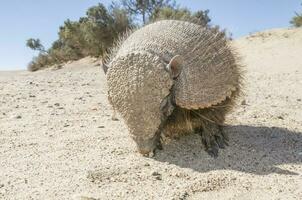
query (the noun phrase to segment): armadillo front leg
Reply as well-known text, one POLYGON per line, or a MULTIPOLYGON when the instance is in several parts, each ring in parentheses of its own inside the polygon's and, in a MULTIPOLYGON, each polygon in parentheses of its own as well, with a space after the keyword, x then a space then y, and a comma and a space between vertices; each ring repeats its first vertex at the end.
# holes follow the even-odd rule
POLYGON ((201 136, 202 142, 203 145, 205 150, 207 151, 209 155, 213 157, 217 157, 219 148, 225 148, 226 145, 228 145, 227 140, 228 142, 228 138, 227 136, 223 131, 221 126, 213 122, 205 121, 203 121, 202 125, 198 131, 198 132, 201 136))

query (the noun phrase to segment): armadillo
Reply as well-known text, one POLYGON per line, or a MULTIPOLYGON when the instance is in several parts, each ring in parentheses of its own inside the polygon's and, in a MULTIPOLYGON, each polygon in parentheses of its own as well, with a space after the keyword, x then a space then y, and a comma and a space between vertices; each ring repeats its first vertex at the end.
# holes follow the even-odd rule
POLYGON ((161 148, 161 135, 175 138, 188 133, 199 133, 204 149, 211 155, 217 157, 219 148, 224 148, 228 143, 228 138, 222 128, 224 124, 225 116, 235 105, 235 101, 240 93, 242 74, 240 60, 231 46, 226 34, 214 28, 206 27, 189 22, 174 20, 162 20, 145 26, 128 35, 115 47, 105 64, 107 69, 108 98, 114 110, 118 111, 124 120, 131 136, 137 144, 138 151, 144 155, 153 154, 156 149, 161 148))

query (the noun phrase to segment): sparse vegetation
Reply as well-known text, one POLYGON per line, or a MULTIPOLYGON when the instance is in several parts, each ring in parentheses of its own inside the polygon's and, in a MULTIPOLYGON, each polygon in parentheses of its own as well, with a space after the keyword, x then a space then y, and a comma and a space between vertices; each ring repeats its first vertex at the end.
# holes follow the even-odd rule
POLYGON ((125 10, 135 18, 139 20, 142 20, 143 24, 146 24, 149 20, 150 17, 160 11, 161 8, 166 7, 172 9, 176 9, 176 5, 175 1, 167 0, 121 0, 120 3, 125 10))
POLYGON ((290 22, 293 26, 298 27, 302 27, 302 13, 295 12, 295 15, 290 22))
POLYGON ((164 7, 154 12, 150 17, 150 21, 155 21, 165 19, 172 19, 188 21, 198 24, 202 25, 203 26, 207 26, 211 20, 208 15, 209 11, 209 10, 202 11, 202 10, 192 13, 189 9, 185 8, 177 8, 177 9, 170 7, 164 7))
POLYGON ((43 53, 46 53, 44 46, 41 44, 40 39, 35 39, 31 38, 26 41, 26 46, 34 50, 37 50, 43 53))
POLYGON ((294 16, 290 23, 294 26, 297 27, 302 27, 302 14, 300 14, 296 13, 296 16, 294 16))
POLYGON ((39 52, 38 56, 34 57, 28 66, 28 70, 34 71, 54 65, 58 65, 71 60, 76 60, 88 56, 99 57, 103 57, 108 50, 119 36, 128 29, 138 27, 143 24, 163 19, 176 19, 189 21, 206 26, 210 21, 208 14, 208 10, 192 13, 190 10, 176 6, 175 2, 170 0, 121 0, 118 2, 113 2, 109 8, 106 8, 103 4, 99 4, 88 9, 85 16, 80 18, 78 21, 72 21, 67 19, 59 29, 58 34, 58 39, 54 41, 50 48, 46 50, 39 39, 35 39, 31 38, 26 41, 26 46, 39 52))

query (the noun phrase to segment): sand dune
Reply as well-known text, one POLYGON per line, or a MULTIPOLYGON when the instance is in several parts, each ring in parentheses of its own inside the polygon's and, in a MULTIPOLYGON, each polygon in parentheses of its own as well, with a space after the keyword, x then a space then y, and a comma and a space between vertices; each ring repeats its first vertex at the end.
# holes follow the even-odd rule
POLYGON ((221 151, 217 159, 210 158, 201 148, 201 140, 195 135, 191 135, 165 145, 163 151, 158 152, 154 158, 146 158, 139 155, 136 151, 134 142, 130 138, 122 120, 116 121, 111 120, 112 111, 106 97, 107 92, 105 78, 101 69, 89 57, 66 65, 60 70, 49 69, 32 73, 24 71, 16 72, 0 72, 0 199, 155 199, 300 199, 302 194, 302 29, 277 29, 259 33, 236 40, 234 44, 243 60, 246 72, 245 95, 237 109, 228 117, 226 130, 230 136, 230 147, 221 151))

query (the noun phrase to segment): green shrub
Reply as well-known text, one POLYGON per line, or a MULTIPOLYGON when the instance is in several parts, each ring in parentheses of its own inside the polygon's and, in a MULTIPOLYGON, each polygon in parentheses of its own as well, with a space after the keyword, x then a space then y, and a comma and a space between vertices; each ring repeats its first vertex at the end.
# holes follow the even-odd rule
POLYGON ((295 15, 290 22, 293 26, 298 27, 302 27, 302 14, 300 14, 296 13, 296 17, 295 15))
POLYGON ((28 70, 31 71, 36 71, 41 69, 46 68, 51 65, 53 64, 51 59, 50 58, 47 54, 42 54, 41 52, 38 56, 34 57, 32 61, 28 64, 28 70))
POLYGON ((39 69, 45 68, 54 64, 59 64, 67 61, 80 59, 86 56, 102 57, 111 46, 118 36, 133 26, 131 18, 126 11, 115 7, 108 9, 102 4, 99 4, 88 9, 85 17, 82 17, 77 21, 66 20, 60 28, 58 33, 59 39, 55 41, 49 49, 45 50, 39 39, 28 39, 26 45, 31 49, 40 51, 40 54, 36 57, 32 61, 28 66, 29 71, 35 71, 39 69))
POLYGON ((150 20, 151 22, 165 19, 169 19, 182 20, 191 22, 205 26, 207 26, 211 20, 210 19, 208 15, 209 11, 209 10, 202 11, 202 10, 193 13, 189 10, 186 8, 179 8, 165 7, 159 9, 151 15, 150 20))

